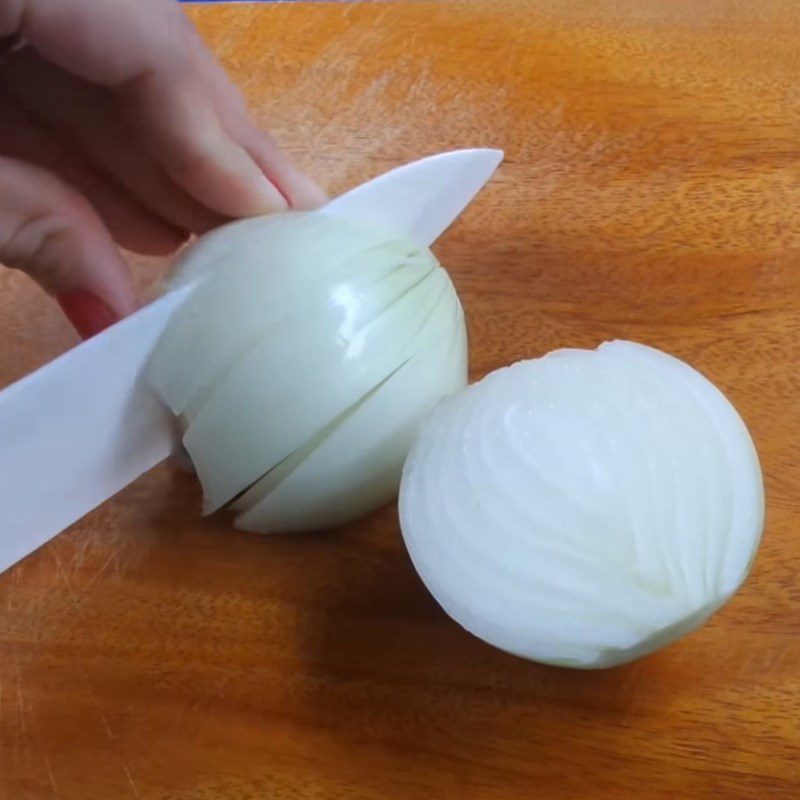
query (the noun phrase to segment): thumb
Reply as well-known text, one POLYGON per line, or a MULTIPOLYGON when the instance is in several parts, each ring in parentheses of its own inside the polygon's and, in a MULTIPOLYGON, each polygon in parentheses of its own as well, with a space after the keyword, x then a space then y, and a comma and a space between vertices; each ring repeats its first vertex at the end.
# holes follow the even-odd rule
POLYGON ((59 301, 64 311, 83 338, 88 338, 136 309, 135 294, 126 264, 97 213, 88 201, 74 189, 50 173, 26 162, 0 157, 0 263, 26 272, 59 301))

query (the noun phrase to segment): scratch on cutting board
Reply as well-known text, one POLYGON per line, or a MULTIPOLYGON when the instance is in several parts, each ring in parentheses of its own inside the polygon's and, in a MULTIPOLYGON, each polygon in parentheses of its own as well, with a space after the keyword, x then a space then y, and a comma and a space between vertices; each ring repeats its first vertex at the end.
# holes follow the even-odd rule
POLYGON ((116 563, 116 570, 118 575, 119 565, 118 553, 115 547, 110 554, 95 572, 93 576, 86 582, 86 590, 90 589, 99 579, 110 565, 114 562, 116 563))
POLYGON ((115 577, 119 578, 120 574, 120 542, 119 537, 117 534, 114 541, 111 546, 111 551, 108 556, 95 572, 93 576, 85 583, 85 590, 90 590, 104 574, 109 567, 113 564, 115 577))
POLYGON ((53 791, 54 796, 57 800, 61 800, 61 795, 59 791, 49 758, 45 756, 45 762, 48 774, 53 791))
POLYGON ((104 508, 95 512, 97 523, 84 535, 78 539, 77 546, 73 548, 73 554, 65 570, 73 575, 77 574, 111 549, 111 554, 88 584, 83 585, 84 591, 93 585, 114 558, 118 558, 118 551, 120 547, 119 524, 118 514, 113 505, 108 508, 104 508))
POLYGON ((26 566, 24 564, 17 564, 12 572, 14 587, 15 592, 8 592, 7 597, 7 610, 10 614, 12 610, 12 597, 17 597, 19 593, 19 590, 22 584, 22 576, 26 566))
POLYGON ((128 766, 123 760, 122 766, 127 778, 128 783, 130 787, 132 793, 136 800, 141 800, 141 796, 128 766))
MULTIPOLYGON (((90 679, 85 669, 81 667, 81 675, 85 681, 87 690, 93 702, 96 707, 106 733, 109 740, 114 741, 118 738, 111 729, 99 698, 95 691, 90 679)), ((60 558, 57 552, 54 552, 54 558, 59 571, 71 596, 74 607, 79 616, 86 620, 86 616, 83 610, 80 599, 75 592, 63 566, 60 558)))
POLYGON ((112 730, 109 724, 106 716, 99 699, 89 679, 85 676, 88 690, 96 706, 108 739, 113 742, 119 738, 117 736, 112 730))
POLYGON ((102 705, 91 681, 85 669, 81 668, 81 675, 84 679, 87 691, 93 703, 97 709, 101 721, 108 739, 113 742, 117 741, 118 737, 113 731, 110 726, 102 705))
POLYGON ((53 549, 53 556, 58 570, 68 591, 74 608, 78 614, 82 616, 82 610, 80 601, 68 576, 64 568, 60 557, 57 551, 53 549))
MULTIPOLYGON (((111 728, 101 702, 85 669, 81 667, 81 674, 85 682, 87 690, 96 708, 108 739, 112 742, 119 742, 119 738, 111 728)), ((81 617, 86 618, 80 600, 75 593, 65 570, 57 553, 53 553, 60 573, 72 597, 76 610, 81 617)), ((117 754, 120 760, 120 764, 132 794, 136 800, 141 800, 141 795, 128 765, 119 748, 117 754)))
MULTIPOLYGON (((374 0, 350 0, 342 6, 342 17, 347 19, 357 5, 369 2, 374 2, 374 0)), ((376 17, 374 21, 375 26, 379 25, 383 20, 390 9, 386 8, 380 13, 376 17)))
POLYGON ((23 749, 27 752, 28 748, 28 737, 26 720, 25 715, 23 692, 22 671, 18 661, 15 663, 17 675, 17 696, 20 724, 20 729, 22 736, 23 749))

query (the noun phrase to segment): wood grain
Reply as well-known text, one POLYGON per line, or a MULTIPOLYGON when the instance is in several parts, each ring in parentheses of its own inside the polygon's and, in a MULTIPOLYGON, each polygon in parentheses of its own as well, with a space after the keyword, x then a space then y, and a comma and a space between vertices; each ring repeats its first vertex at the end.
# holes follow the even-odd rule
MULTIPOLYGON (((612 336, 644 341, 687 359, 728 392, 750 426, 762 456, 770 508, 764 543, 751 579, 733 602, 701 631, 660 653, 625 668, 590 674, 545 668, 493 651, 451 623, 426 594, 404 553, 392 507, 349 529, 322 535, 263 538, 231 532, 224 519, 198 520, 199 494, 192 478, 168 468, 156 470, 0 579, 0 800, 201 800, 388 798, 604 799, 795 798, 800 792, 800 469, 796 452, 800 433, 800 183, 798 179, 800 23, 795 2, 454 1, 437 3, 327 4, 203 7, 190 12, 258 111, 302 164, 335 192, 405 160, 450 147, 493 144, 509 155, 499 177, 437 247, 462 293, 469 317, 473 375, 563 345, 592 346, 612 336)), ((0 385, 18 377, 75 341, 53 307, 18 275, 0 274, 0 385)), ((140 284, 152 281, 153 265, 138 265, 140 284)))

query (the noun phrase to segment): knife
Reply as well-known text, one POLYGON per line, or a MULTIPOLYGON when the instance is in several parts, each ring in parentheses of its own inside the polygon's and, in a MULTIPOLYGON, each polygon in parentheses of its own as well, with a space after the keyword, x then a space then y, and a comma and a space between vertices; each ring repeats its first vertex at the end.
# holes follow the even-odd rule
MULTIPOLYGON (((170 293, 0 392, 0 574, 176 451, 181 441, 172 414, 160 404, 140 377, 158 339, 174 313, 195 287, 189 284, 170 293)), ((396 168, 330 201, 318 213, 332 214, 402 232, 420 246, 430 246, 454 221, 495 172, 504 155, 497 149, 468 149, 439 154, 396 168)))

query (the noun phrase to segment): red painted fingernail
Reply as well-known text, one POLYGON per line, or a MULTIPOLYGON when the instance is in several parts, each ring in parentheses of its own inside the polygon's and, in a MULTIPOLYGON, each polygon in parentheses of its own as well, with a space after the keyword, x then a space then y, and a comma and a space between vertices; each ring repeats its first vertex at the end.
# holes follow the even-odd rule
POLYGON ((119 316, 112 311, 109 306, 92 293, 84 290, 64 292, 57 295, 56 299, 65 315, 84 341, 92 337, 119 321, 119 316))

